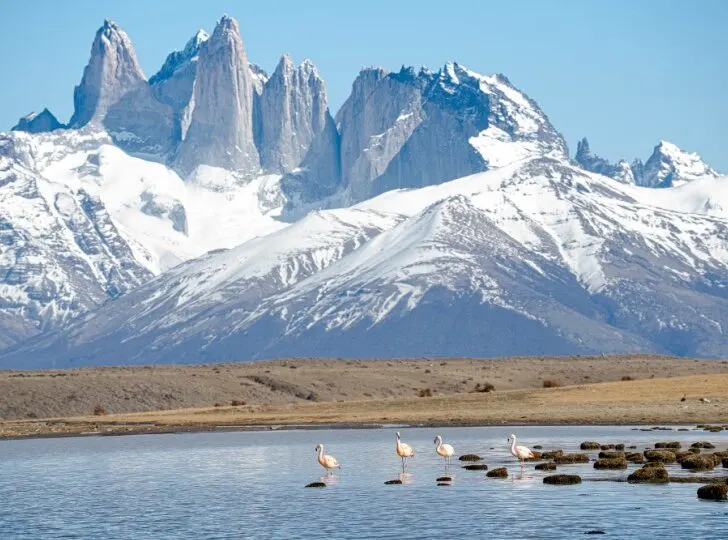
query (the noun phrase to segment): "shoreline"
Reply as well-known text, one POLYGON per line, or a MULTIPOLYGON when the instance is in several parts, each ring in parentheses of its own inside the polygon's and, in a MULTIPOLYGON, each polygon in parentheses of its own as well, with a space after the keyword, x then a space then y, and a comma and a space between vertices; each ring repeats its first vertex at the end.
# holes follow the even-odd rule
POLYGON ((728 373, 666 378, 619 381, 549 388, 459 393, 435 396, 342 401, 307 401, 272 404, 250 404, 197 408, 172 409, 146 412, 0 421, 0 440, 81 436, 111 436, 208 432, 336 429, 379 429, 390 426, 415 427, 470 427, 544 425, 580 425, 585 426, 628 425, 652 431, 654 427, 714 424, 728 429, 728 373))

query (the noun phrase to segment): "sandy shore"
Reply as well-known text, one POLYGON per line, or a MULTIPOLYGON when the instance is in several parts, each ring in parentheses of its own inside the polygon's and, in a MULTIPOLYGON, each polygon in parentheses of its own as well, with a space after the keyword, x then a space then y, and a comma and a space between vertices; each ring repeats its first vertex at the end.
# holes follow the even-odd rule
POLYGON ((252 429, 275 426, 300 427, 333 426, 373 426, 385 424, 431 425, 561 424, 691 424, 708 423, 728 426, 728 373, 720 373, 575 385, 556 388, 518 389, 479 393, 455 393, 439 396, 315 402, 306 400, 290 403, 250 404, 119 414, 81 416, 43 420, 29 419, 0 422, 0 438, 84 435, 113 435, 207 430, 252 429))

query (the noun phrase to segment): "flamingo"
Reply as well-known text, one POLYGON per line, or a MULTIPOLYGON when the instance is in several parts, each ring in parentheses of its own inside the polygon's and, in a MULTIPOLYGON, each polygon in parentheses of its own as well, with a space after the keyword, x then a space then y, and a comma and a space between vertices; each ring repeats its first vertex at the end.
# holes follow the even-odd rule
POLYGON ((535 457, 532 451, 528 448, 524 446, 516 446, 516 434, 511 434, 508 440, 511 444, 510 449, 510 453, 520 461, 521 466, 522 470, 524 466, 524 460, 535 457))
POLYGON ((316 447, 316 451, 318 452, 318 463, 326 469, 327 473, 330 473, 330 470, 335 468, 342 469, 336 458, 330 455, 326 455, 322 452, 324 451, 323 444, 319 443, 316 447))
POLYGON ((433 442, 436 444, 435 452, 441 456, 445 459, 446 466, 450 465, 451 456, 454 454, 454 449, 452 445, 445 443, 443 443, 443 439, 441 435, 437 435, 433 442))
POLYGON ((396 432, 396 453, 402 460, 403 473, 406 469, 405 462, 405 458, 410 458, 414 457, 415 453, 414 449, 408 444, 401 442, 400 432, 396 432))

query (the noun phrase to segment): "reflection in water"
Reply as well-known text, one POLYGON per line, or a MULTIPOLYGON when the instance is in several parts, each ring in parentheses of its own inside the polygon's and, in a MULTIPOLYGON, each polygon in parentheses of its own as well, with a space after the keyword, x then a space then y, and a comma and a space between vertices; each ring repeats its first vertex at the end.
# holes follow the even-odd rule
POLYGON ((340 481, 340 476, 331 472, 328 472, 328 473, 321 477, 320 476, 320 481, 324 483, 328 486, 335 485, 339 483, 340 481))
MULTIPOLYGON (((428 448, 409 463, 409 472, 397 474, 401 462, 392 449, 395 429, 361 430, 273 431, 11 441, 0 441, 0 538, 35 539, 39 538, 134 539, 165 538, 207 540, 222 538, 261 538, 311 539, 316 538, 430 538, 438 531, 450 538, 470 538, 486 524, 493 536, 553 539, 582 538, 587 531, 602 530, 612 538, 651 538, 672 539, 728 538, 727 505, 698 501, 694 484, 645 485, 589 481, 600 478, 625 478, 637 465, 626 471, 598 471, 589 463, 563 466, 563 472, 581 475, 585 482, 571 486, 543 486, 543 477, 554 473, 534 470, 534 463, 527 463, 523 475, 504 441, 513 429, 505 427, 449 428, 438 430, 462 454, 479 454, 490 468, 509 467, 510 481, 487 478, 483 471, 468 471, 457 462, 444 474, 441 457, 432 451, 433 429, 401 428, 402 438, 416 448, 428 448), (325 474, 310 452, 319 440, 331 441, 335 454, 346 466, 345 473, 325 474), (407 484, 406 505, 401 490, 383 483, 389 478, 407 484), (302 489, 313 479, 325 483, 330 489, 302 489), (312 512, 312 504, 337 509, 333 512, 312 512)), ((645 447, 667 438, 665 433, 631 431, 629 427, 550 427, 518 427, 524 441, 537 441, 546 448, 577 452, 581 441, 593 440, 645 447)), ((684 447, 707 437, 703 433, 672 431, 668 439, 682 441, 684 447)), ((718 451, 728 448, 728 431, 708 435, 718 451)), ((671 474, 685 474, 678 465, 668 465, 671 474)), ((723 476, 725 468, 703 474, 723 476)))

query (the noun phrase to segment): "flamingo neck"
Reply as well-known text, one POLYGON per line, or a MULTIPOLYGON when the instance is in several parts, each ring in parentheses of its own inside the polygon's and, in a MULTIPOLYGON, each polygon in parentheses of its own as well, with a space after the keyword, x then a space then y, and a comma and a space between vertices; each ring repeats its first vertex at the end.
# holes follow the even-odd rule
POLYGON ((318 457, 320 461, 323 457, 323 445, 319 445, 318 453, 318 457))
POLYGON ((516 451, 516 437, 512 437, 511 450, 511 451, 514 455, 516 451))

